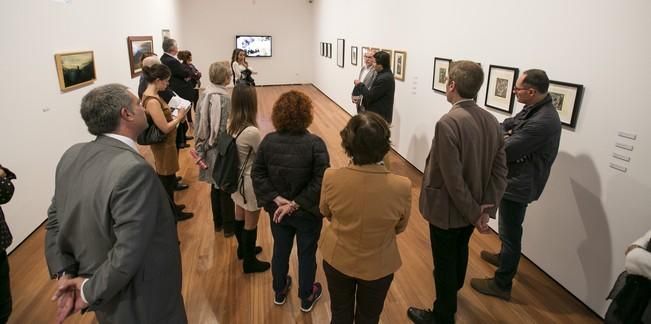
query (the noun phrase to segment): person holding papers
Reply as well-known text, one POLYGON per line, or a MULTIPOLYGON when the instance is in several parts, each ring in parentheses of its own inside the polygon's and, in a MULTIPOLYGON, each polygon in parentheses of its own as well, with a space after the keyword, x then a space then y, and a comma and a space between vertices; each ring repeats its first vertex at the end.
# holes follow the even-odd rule
MULTIPOLYGON (((179 170, 178 157, 176 146, 176 128, 184 119, 189 109, 179 108, 175 117, 173 117, 171 109, 159 95, 159 92, 164 90, 168 87, 171 74, 170 69, 166 66, 162 64, 155 64, 150 67, 143 67, 143 73, 148 84, 143 96, 142 106, 144 107, 151 120, 163 133, 167 134, 167 138, 163 142, 151 145, 151 149, 154 157, 155 165, 155 169, 170 199, 174 202, 174 189, 176 185, 176 178, 175 173, 179 170)), ((183 212, 182 209, 177 207, 177 221, 181 221, 193 217, 193 213, 183 212)))

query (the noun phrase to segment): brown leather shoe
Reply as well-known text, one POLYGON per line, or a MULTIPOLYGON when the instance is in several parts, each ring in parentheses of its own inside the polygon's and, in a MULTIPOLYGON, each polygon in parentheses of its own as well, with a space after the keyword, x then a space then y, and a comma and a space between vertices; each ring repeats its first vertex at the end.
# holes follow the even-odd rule
POLYGON ((499 267, 501 263, 500 260, 500 254, 498 253, 491 253, 485 250, 480 252, 480 257, 485 261, 494 266, 499 267))
POLYGON ((496 297, 504 300, 509 301, 511 297, 511 290, 504 290, 498 287, 494 279, 495 278, 491 278, 481 279, 475 278, 471 280, 471 287, 477 291, 483 294, 496 297))

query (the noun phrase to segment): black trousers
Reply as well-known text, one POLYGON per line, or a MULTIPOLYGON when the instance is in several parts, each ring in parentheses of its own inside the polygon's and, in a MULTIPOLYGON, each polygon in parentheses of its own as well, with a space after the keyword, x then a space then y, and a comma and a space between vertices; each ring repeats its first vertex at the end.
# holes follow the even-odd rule
POLYGON ((437 323, 454 323, 454 317, 457 310, 457 292, 463 287, 468 261, 468 244, 471 236, 474 230, 474 226, 444 230, 429 224, 433 260, 434 262, 434 274, 436 294, 436 299, 433 305, 433 311, 437 323))
POLYGON ((333 267, 324 260, 323 265, 328 284, 328 289, 331 301, 330 305, 332 315, 331 324, 352 324, 353 322, 357 324, 377 324, 379 320, 384 304, 385 299, 393 279, 394 273, 379 279, 368 281, 348 276, 342 273, 333 267))
POLYGON ((174 202, 174 190, 176 186, 177 183, 175 174, 169 175, 161 175, 159 174, 158 176, 163 185, 164 188, 171 201, 174 202))
POLYGON ((293 247, 294 237, 296 236, 298 251, 299 297, 302 299, 308 298, 312 293, 312 288, 315 278, 317 265, 316 262, 316 252, 322 226, 322 218, 300 210, 291 215, 284 218, 281 223, 277 223, 273 222, 273 215, 275 208, 272 210, 267 210, 271 219, 271 229, 274 240, 272 262, 272 266, 273 288, 275 292, 282 292, 286 285, 286 279, 289 269, 289 258, 293 247))
POLYGON ((233 202, 229 194, 211 185, 211 203, 213 219, 215 227, 222 227, 225 233, 234 233, 234 211, 235 207, 233 202))
POLYGON ((186 133, 188 129, 188 122, 184 121, 178 124, 177 131, 176 142, 177 148, 179 148, 186 143, 186 133))
POLYGON ((9 267, 7 255, 4 249, 0 253, 0 324, 3 324, 7 322, 12 310, 12 300, 10 288, 10 282, 9 267))
POLYGON ((495 281, 498 287, 509 291, 512 287, 512 280, 516 275, 521 255, 521 242, 523 231, 522 225, 526 214, 527 204, 516 202, 506 199, 502 199, 499 210, 499 236, 501 241, 500 264, 495 273, 495 281))

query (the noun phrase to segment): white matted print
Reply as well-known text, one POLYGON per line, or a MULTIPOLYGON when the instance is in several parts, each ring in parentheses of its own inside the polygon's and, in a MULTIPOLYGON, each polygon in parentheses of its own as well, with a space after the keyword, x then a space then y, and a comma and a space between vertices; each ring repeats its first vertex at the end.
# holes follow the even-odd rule
POLYGON ((583 93, 583 85, 557 81, 550 81, 550 84, 548 92, 552 98, 552 102, 558 113, 562 124, 574 128, 576 125, 579 109, 583 93))
POLYGON ((442 93, 446 93, 446 86, 448 74, 449 65, 451 61, 450 59, 444 58, 435 57, 434 62, 433 74, 432 89, 435 91, 442 93))
POLYGON ((490 65, 487 85, 487 89, 485 101, 486 106, 505 112, 511 113, 513 109, 513 102, 515 97, 513 93, 513 87, 518 77, 518 68, 490 65))

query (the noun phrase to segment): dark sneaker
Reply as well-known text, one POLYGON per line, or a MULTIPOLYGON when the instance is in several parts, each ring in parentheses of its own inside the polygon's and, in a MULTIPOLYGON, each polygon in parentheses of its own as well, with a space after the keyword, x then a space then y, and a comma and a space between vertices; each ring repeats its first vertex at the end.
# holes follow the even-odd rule
POLYGON ((499 267, 500 265, 500 255, 498 252, 497 254, 488 252, 489 251, 481 251, 480 256, 483 260, 494 266, 499 267))
POLYGON ((292 278, 288 275, 286 278, 286 285, 282 292, 275 292, 274 304, 279 305, 283 305, 286 301, 287 295, 291 286, 292 282, 292 278))
POLYGON ((420 324, 426 324, 435 323, 434 314, 430 309, 421 309, 413 307, 409 307, 407 313, 408 317, 413 323, 420 324))
POLYGON ((511 290, 505 290, 500 288, 497 284, 493 278, 480 279, 474 278, 476 279, 471 279, 471 287, 477 291, 483 294, 496 297, 504 300, 509 301, 511 297, 511 290))
POLYGON ((312 294, 307 298, 306 299, 302 299, 300 309, 304 312, 310 312, 312 309, 314 305, 320 298, 322 294, 322 287, 320 283, 317 282, 313 284, 312 294))

